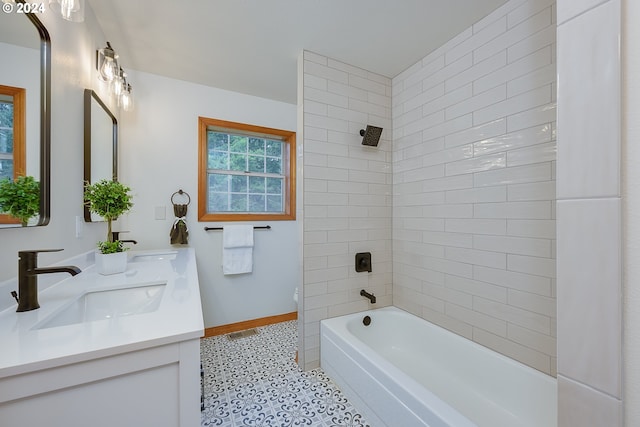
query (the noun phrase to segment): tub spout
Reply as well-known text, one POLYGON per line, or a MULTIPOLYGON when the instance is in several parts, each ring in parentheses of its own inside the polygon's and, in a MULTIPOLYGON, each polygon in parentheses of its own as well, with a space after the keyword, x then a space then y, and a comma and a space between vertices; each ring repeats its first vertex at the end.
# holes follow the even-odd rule
POLYGON ((369 299, 371 304, 375 304, 376 302, 376 298, 374 294, 366 292, 365 290, 361 290, 360 293, 360 295, 364 297, 369 299))

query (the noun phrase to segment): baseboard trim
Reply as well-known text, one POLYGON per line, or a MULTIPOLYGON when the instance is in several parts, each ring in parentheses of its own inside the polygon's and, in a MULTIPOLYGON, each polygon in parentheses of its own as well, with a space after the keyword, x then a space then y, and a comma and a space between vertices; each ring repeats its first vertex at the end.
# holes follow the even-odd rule
POLYGON ((298 316, 297 311, 288 313, 245 321, 224 325, 207 328, 205 330, 204 338, 231 333, 253 328, 292 320, 296 320, 298 316))

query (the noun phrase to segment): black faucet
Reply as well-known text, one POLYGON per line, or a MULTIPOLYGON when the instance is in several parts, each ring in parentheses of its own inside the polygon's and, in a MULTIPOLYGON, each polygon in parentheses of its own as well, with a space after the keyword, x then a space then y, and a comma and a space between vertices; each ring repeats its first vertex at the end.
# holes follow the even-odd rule
POLYGON ((376 298, 374 294, 366 292, 365 290, 361 290, 360 293, 360 295, 364 297, 369 299, 371 304, 375 304, 376 302, 376 298))
POLYGON ((132 239, 122 240, 119 239, 119 234, 129 232, 127 231, 112 231, 112 240, 115 241, 119 241, 123 243, 130 243, 137 244, 137 241, 132 239))
POLYGON ((23 312, 37 309, 40 307, 38 301, 37 274, 56 273, 64 272, 74 276, 81 272, 80 268, 73 266, 60 266, 37 268, 37 254, 40 252, 55 252, 62 251, 62 249, 51 249, 49 250, 31 250, 19 251, 18 274, 18 285, 19 297, 15 296, 15 291, 11 293, 17 299, 18 303, 17 312, 23 312))

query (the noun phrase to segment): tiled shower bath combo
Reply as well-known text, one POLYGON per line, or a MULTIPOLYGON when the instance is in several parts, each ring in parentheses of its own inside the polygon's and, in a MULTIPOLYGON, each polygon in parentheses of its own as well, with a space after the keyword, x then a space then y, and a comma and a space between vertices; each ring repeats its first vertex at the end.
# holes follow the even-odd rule
POLYGON ((313 52, 304 52, 304 288, 304 319, 300 348, 305 369, 319 366, 319 324, 322 319, 393 305, 550 375, 556 375, 556 27, 556 8, 554 0, 511 0, 390 80, 313 52), (378 147, 362 147, 357 131, 365 123, 384 127, 378 147), (372 253, 372 274, 352 272, 353 253, 366 251, 372 253), (379 297, 375 307, 358 294, 363 288, 379 297))

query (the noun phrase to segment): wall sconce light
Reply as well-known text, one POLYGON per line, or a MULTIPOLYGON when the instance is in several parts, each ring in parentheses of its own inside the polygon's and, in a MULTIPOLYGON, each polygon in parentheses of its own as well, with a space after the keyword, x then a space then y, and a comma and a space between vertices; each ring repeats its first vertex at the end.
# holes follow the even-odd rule
POLYGON ((99 74, 98 75, 99 79, 106 82, 111 82, 118 75, 120 67, 118 66, 117 59, 117 55, 107 40, 107 47, 97 50, 96 57, 96 66, 99 74))
POLYGON ((73 22, 84 22, 84 0, 49 0, 49 5, 50 9, 60 14, 63 19, 73 22))
POLYGON ((126 84, 126 89, 123 85, 123 91, 120 98, 120 102, 122 107, 124 111, 129 111, 133 110, 133 97, 132 99, 131 92, 132 88, 130 84, 126 84))
POLYGON ((123 92, 123 88, 125 84, 126 78, 125 80, 126 74, 124 71, 120 66, 119 70, 112 83, 113 92, 115 96, 119 99, 123 92))
POLYGON ((131 95, 132 86, 126 80, 127 74, 118 63, 118 56, 108 41, 107 46, 96 51, 96 67, 98 71, 98 78, 102 81, 109 83, 112 92, 116 99, 117 105, 125 111, 131 111, 133 108, 133 99, 131 95))

